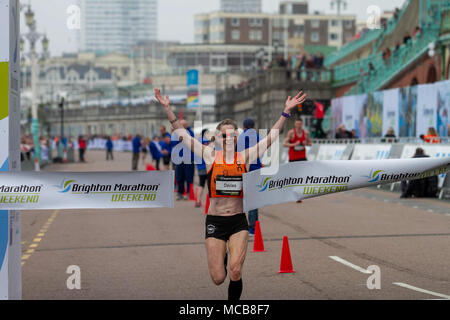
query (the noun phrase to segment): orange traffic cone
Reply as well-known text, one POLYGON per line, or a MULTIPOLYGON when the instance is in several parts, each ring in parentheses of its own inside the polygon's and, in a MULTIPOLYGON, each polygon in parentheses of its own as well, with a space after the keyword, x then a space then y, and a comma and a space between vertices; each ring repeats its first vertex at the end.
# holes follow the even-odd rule
POLYGON ((195 197, 194 192, 193 184, 190 184, 189 187, 189 200, 191 201, 195 201, 195 197))
POLYGON ((283 239, 283 243, 281 259, 280 269, 278 273, 294 273, 297 271, 293 270, 293 269, 290 251, 289 247, 288 238, 286 235, 283 239))
POLYGON ((207 215, 209 210, 210 205, 210 201, 209 194, 207 194, 206 199, 205 211, 205 215, 207 215))
POLYGON ((40 171, 40 165, 38 157, 35 157, 35 171, 40 171))
POLYGON ((263 239, 260 226, 260 222, 258 221, 256 221, 255 228, 254 243, 253 252, 265 252, 263 241, 263 239))
POLYGON ((146 166, 146 170, 149 171, 156 171, 156 168, 151 164, 147 164, 146 166))

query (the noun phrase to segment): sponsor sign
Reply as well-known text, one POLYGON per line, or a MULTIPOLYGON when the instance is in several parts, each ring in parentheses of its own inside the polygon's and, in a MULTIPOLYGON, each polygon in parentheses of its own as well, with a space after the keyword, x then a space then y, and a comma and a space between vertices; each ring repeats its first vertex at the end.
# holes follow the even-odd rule
POLYGON ((97 173, 38 172, 0 173, 0 209, 13 210, 19 209, 28 210, 73 209, 138 208, 174 207, 173 191, 174 171, 156 172, 122 173, 101 172, 97 173))

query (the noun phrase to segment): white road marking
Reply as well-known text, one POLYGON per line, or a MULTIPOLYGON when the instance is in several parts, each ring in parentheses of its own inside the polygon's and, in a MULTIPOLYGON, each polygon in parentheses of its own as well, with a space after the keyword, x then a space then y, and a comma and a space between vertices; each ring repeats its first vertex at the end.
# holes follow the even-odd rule
POLYGON ((446 299, 450 299, 450 296, 434 292, 416 287, 403 283, 399 283, 397 282, 392 284, 416 291, 427 294, 432 295, 446 299))
POLYGON ((352 268, 360 272, 367 274, 372 274, 372 272, 360 267, 349 262, 339 257, 335 256, 328 256, 332 259, 343 264, 352 268))

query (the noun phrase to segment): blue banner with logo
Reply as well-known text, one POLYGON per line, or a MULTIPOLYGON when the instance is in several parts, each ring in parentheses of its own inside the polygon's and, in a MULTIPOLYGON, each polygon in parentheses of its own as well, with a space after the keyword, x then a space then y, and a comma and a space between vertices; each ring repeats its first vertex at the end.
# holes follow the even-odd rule
POLYGON ((199 71, 194 69, 193 70, 189 70, 187 73, 187 108, 198 108, 200 104, 199 89, 199 71))

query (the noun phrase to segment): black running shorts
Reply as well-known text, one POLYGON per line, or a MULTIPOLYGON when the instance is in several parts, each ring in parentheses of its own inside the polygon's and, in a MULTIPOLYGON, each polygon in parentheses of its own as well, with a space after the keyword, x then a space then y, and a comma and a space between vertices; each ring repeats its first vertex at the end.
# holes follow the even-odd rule
POLYGON ((206 232, 205 239, 212 238, 221 239, 219 240, 228 241, 231 236, 242 231, 248 231, 248 223, 246 215, 243 213, 232 216, 215 216, 207 215, 206 219, 205 228, 206 226, 205 234, 206 232))

